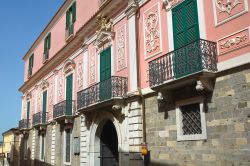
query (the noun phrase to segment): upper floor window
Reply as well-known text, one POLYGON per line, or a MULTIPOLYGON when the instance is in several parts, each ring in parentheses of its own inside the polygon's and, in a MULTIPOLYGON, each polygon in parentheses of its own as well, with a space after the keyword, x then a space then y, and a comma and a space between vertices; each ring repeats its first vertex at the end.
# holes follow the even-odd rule
POLYGON ((49 51, 51 44, 51 33, 49 33, 44 40, 44 47, 43 60, 44 64, 49 57, 49 51))
POLYGON ((66 12, 66 39, 68 39, 74 32, 74 23, 76 20, 76 2, 74 2, 71 6, 66 12))
POLYGON ((28 72, 28 76, 29 78, 32 74, 32 70, 34 63, 34 54, 32 54, 29 58, 29 63, 28 72))

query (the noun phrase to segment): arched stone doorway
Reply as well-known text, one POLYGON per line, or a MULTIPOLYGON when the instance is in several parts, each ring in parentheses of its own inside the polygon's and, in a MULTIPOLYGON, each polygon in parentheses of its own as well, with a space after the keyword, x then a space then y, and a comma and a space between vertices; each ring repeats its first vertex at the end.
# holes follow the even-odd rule
POLYGON ((118 146, 118 142, 117 133, 114 124, 109 120, 107 120, 104 125, 101 132, 100 139, 100 166, 118 166, 119 164, 119 159, 118 146))
POLYGON ((121 125, 117 119, 109 112, 103 112, 99 114, 95 114, 97 115, 92 118, 94 119, 90 127, 88 135, 87 133, 88 141, 88 148, 87 150, 89 154, 89 165, 94 166, 100 166, 105 165, 109 166, 111 164, 107 165, 101 163, 105 162, 102 156, 103 156, 103 152, 104 150, 102 144, 105 143, 106 139, 108 139, 106 143, 109 145, 111 141, 113 145, 115 141, 115 147, 110 147, 116 150, 112 152, 115 154, 115 160, 118 162, 112 165, 113 166, 120 165, 118 166, 124 165, 120 162, 122 161, 121 150, 123 140, 121 128, 121 125))

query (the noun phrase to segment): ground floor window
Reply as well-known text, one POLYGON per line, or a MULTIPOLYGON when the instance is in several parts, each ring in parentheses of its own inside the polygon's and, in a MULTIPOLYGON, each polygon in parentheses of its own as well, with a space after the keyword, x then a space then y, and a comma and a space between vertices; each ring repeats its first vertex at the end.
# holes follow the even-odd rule
POLYGON ((205 113, 204 108, 204 104, 202 100, 203 99, 192 99, 194 100, 189 100, 177 103, 176 113, 177 133, 177 139, 178 141, 187 140, 196 140, 207 139, 206 128, 205 113))
POLYGON ((45 155, 45 137, 46 136, 42 135, 40 137, 40 160, 44 161, 45 155))
POLYGON ((65 163, 70 163, 71 161, 71 129, 66 129, 65 131, 64 142, 64 146, 65 144, 64 149, 64 154, 65 152, 64 156, 64 159, 65 163))
POLYGON ((24 139, 24 159, 27 159, 28 157, 28 148, 27 143, 28 145, 28 140, 25 136, 24 139))

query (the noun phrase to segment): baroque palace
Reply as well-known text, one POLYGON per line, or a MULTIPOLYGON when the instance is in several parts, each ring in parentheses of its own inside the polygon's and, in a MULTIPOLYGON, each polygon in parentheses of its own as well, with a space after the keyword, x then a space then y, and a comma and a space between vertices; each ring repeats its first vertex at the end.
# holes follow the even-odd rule
POLYGON ((250 165, 250 30, 249 0, 66 0, 24 56, 24 83, 19 89, 22 94, 22 108, 19 129, 20 154, 18 163, 23 166, 55 165, 90 166, 140 166, 144 165, 161 166, 178 165, 183 166, 230 165, 250 165))

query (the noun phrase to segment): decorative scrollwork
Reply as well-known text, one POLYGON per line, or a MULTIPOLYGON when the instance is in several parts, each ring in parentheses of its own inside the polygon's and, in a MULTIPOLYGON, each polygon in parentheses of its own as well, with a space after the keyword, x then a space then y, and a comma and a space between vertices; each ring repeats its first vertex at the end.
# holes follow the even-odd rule
POLYGON ((146 25, 145 29, 146 33, 146 47, 147 52, 151 53, 151 52, 156 50, 159 46, 158 44, 157 46, 157 40, 160 36, 159 30, 158 15, 158 11, 154 12, 150 12, 146 18, 146 25))
POLYGON ((83 84, 83 66, 82 62, 79 62, 78 64, 77 73, 77 77, 78 89, 81 89, 83 84))
POLYGON ((231 2, 231 0, 226 0, 225 4, 224 2, 223 4, 222 0, 217 1, 217 0, 215 1, 216 7, 219 9, 219 13, 225 12, 230 15, 232 10, 238 5, 242 3, 238 0, 234 0, 234 2, 231 2))
POLYGON ((116 41, 117 47, 117 57, 118 55, 117 63, 117 67, 118 71, 126 67, 126 62, 125 55, 126 49, 125 51, 126 47, 125 49, 126 45, 125 40, 125 26, 121 27, 118 31, 117 29, 117 43, 116 41))
POLYGON ((246 40, 247 40, 247 36, 245 33, 244 35, 238 36, 237 36, 234 38, 230 39, 225 42, 224 42, 220 45, 221 49, 230 48, 232 46, 237 45, 246 40))

